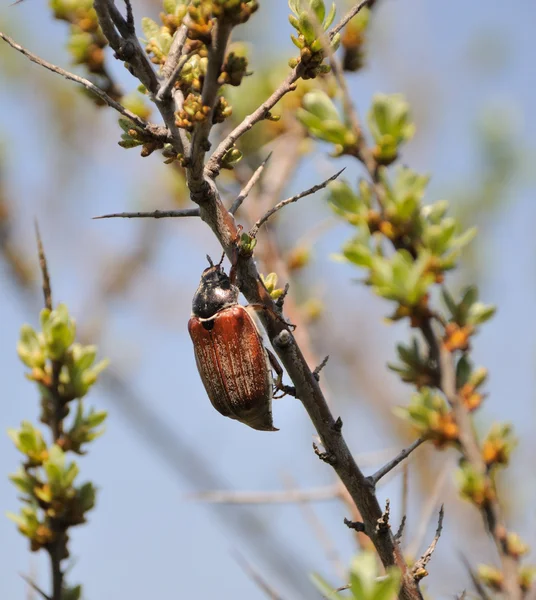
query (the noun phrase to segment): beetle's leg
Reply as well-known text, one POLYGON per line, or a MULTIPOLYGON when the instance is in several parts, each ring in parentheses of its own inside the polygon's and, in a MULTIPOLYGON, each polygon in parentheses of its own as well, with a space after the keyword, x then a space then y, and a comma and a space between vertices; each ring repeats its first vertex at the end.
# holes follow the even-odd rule
POLYGON ((281 392, 282 395, 276 396, 274 392, 274 399, 278 399, 283 397, 286 395, 290 395, 296 398, 296 391, 294 386, 287 386, 282 383, 283 375, 283 370, 277 359, 273 353, 267 348, 265 348, 268 355, 269 360, 272 367, 276 373, 277 377, 274 386, 275 390, 281 392))

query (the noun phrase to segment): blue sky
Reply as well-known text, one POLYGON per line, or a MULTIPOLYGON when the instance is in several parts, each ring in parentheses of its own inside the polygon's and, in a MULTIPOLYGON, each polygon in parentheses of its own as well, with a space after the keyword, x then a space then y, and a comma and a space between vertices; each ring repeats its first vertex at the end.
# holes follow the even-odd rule
MULTIPOLYGON (((261 434, 222 417, 212 409, 200 384, 186 330, 191 298, 208 254, 219 255, 217 245, 201 222, 89 221, 93 215, 151 204, 165 209, 171 202, 165 168, 156 156, 146 160, 115 145, 119 135, 115 115, 86 105, 70 84, 61 81, 61 130, 56 129, 49 88, 54 78, 5 48, 0 48, 0 139, 6 164, 6 184, 13 207, 17 245, 34 260, 33 218, 39 219, 51 269, 55 299, 66 302, 86 332, 94 319, 105 319, 102 352, 112 360, 112 368, 128 380, 133 395, 124 399, 100 385, 88 400, 110 411, 106 433, 81 461, 81 479, 92 479, 100 488, 98 504, 87 525, 74 531, 71 546, 76 561, 69 579, 84 584, 85 597, 106 600, 119 597, 263 598, 263 594, 243 572, 232 555, 238 552, 255 565, 286 599, 312 597, 306 575, 315 569, 337 582, 323 550, 299 506, 210 509, 185 498, 212 485, 243 490, 282 490, 286 473, 305 489, 331 483, 331 473, 311 452, 314 431, 298 402, 288 399, 277 402, 273 412, 278 434, 261 434), (100 305, 93 295, 112 258, 122 257, 142 237, 155 236, 153 258, 126 294, 100 305), (149 435, 155 425, 146 419, 134 425, 135 395, 160 422, 156 440, 149 435), (19 77, 6 79, 5 68, 14 69, 19 77)), ((362 115, 376 91, 405 93, 412 105, 419 131, 403 155, 403 162, 432 175, 428 200, 457 196, 478 184, 480 154, 475 132, 485 111, 494 110, 496 125, 505 124, 524 155, 517 176, 504 187, 505 201, 494 211, 480 211, 473 218, 480 231, 476 266, 484 301, 499 304, 498 315, 475 341, 475 360, 490 369, 489 397, 477 422, 484 428, 495 419, 512 421, 520 438, 515 465, 505 482, 517 490, 508 500, 510 523, 535 545, 535 488, 531 458, 534 454, 535 276, 536 255, 534 177, 536 122, 533 116, 536 75, 530 51, 536 19, 536 5, 526 0, 507 10, 500 1, 446 2, 383 0, 375 16, 366 72, 350 79, 351 92, 362 115)), ((393 404, 406 402, 411 390, 398 386, 383 364, 394 357, 394 340, 408 336, 402 326, 387 327, 380 319, 390 308, 350 281, 357 272, 330 260, 350 231, 339 225, 315 244, 314 264, 300 277, 299 284, 324 296, 330 309, 313 333, 319 355, 336 353, 339 340, 350 335, 357 356, 365 354, 381 388, 393 393, 393 404)), ((14 352, 21 323, 37 324, 37 311, 16 290, 4 264, 0 263, 0 363, 4 383, 0 427, 3 431, 25 419, 37 420, 37 396, 14 352)), ((336 411, 343 415, 351 449, 360 454, 401 446, 391 422, 381 422, 360 383, 342 368, 330 364, 325 373, 336 411)), ((68 67, 64 25, 51 20, 44 2, 28 0, 16 6, 0 5, 0 28, 43 57, 68 67)), ((451 485, 444 494, 447 505, 446 532, 430 570, 429 587, 436 596, 452 595, 452 577, 465 577, 456 556, 462 532, 481 532, 472 509, 457 502, 451 485)), ((21 598, 26 590, 18 572, 33 573, 46 589, 49 568, 45 556, 32 556, 11 522, 0 517, 0 598, 21 598)), ((293 54, 285 1, 262 2, 255 29, 250 30, 256 63, 276 49, 282 64, 293 54)), ((286 243, 329 215, 320 195, 307 204, 290 207, 279 233, 286 243)), ((347 564, 355 548, 342 520, 347 510, 336 502, 317 506, 317 513, 347 564)), ((288 193, 310 186, 320 161, 312 156, 304 161, 288 193)), ((15 471, 19 457, 6 435, 0 435, 0 474, 15 471)), ((17 509, 16 492, 5 476, 0 477, 0 511, 17 509)), ((415 482, 408 524, 410 540, 416 530, 422 505, 415 482)), ((380 498, 390 497, 395 515, 399 517, 399 478, 382 488, 380 498)), ((484 537, 473 544, 483 560, 494 555, 484 537)), ((356 164, 348 162, 348 179, 359 176, 356 164)), ((127 85, 128 73, 118 67, 119 78, 127 85)), ((429 451, 430 461, 445 459, 429 451)), ((138 19, 147 13, 137 6, 138 19)))

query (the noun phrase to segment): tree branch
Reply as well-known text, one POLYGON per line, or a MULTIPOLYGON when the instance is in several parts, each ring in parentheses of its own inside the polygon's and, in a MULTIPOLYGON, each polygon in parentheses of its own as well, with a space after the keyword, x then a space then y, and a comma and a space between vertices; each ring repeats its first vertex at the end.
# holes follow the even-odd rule
POLYGON ((162 83, 156 95, 156 100, 161 101, 171 95, 176 82, 179 78, 183 68, 190 56, 189 54, 181 55, 187 36, 188 30, 185 26, 181 26, 177 32, 172 43, 173 50, 173 44, 177 43, 176 52, 176 60, 171 49, 163 69, 163 75, 170 69, 172 70, 162 83))
POLYGON ((240 137, 250 130, 255 124, 264 119, 279 100, 285 95, 295 89, 295 84, 301 76, 301 69, 299 64, 287 77, 265 102, 243 120, 218 146, 208 161, 205 167, 205 175, 213 179, 219 174, 223 157, 226 153, 240 137))
POLYGON ((249 235, 254 238, 256 236, 259 229, 270 217, 285 206, 298 200, 304 197, 312 194, 324 188, 332 181, 339 177, 345 169, 342 169, 321 183, 314 186, 280 202, 274 207, 264 214, 255 224, 250 231, 249 235))
MULTIPOLYGON (((448 401, 451 406, 459 431, 459 441, 463 455, 475 470, 487 479, 489 485, 493 488, 493 483, 490 477, 480 450, 469 412, 465 406, 457 391, 455 366, 452 354, 440 340, 435 340, 439 350, 440 376, 440 386, 448 401)), ((498 501, 495 497, 484 503, 482 507, 482 514, 489 532, 493 538, 501 559, 505 590, 511 600, 521 598, 521 591, 518 579, 518 566, 516 558, 509 554, 506 542, 507 530, 502 520, 500 508, 498 501)))
POLYGON ((438 523, 435 535, 433 540, 420 559, 412 566, 412 572, 416 578, 421 578, 427 574, 425 568, 432 556, 434 552, 440 537, 442 531, 444 514, 444 506, 442 503, 439 513, 438 523))
POLYGON ((149 123, 148 123, 124 107, 118 102, 111 98, 107 93, 87 79, 72 73, 41 58, 28 50, 4 33, 0 32, 0 38, 31 61, 52 72, 60 75, 69 80, 76 82, 98 97, 109 106, 130 120, 143 130, 148 134, 154 137, 167 140, 168 136, 168 132, 165 128, 149 123))
POLYGON ((168 129, 170 140, 176 153, 184 155, 187 149, 185 145, 186 138, 176 125, 175 120, 175 108, 173 99, 169 97, 162 100, 158 99, 159 82, 155 72, 135 33, 122 17, 115 6, 113 0, 94 0, 94 6, 102 30, 117 58, 125 62, 131 72, 147 89, 151 95, 168 129))
POLYGON ((256 170, 250 178, 246 185, 242 189, 229 210, 230 213, 234 215, 240 207, 249 194, 249 193, 259 179, 265 167, 272 155, 271 151, 266 158, 256 170))
POLYGON ((339 496, 339 484, 305 490, 295 489, 280 491, 263 492, 235 491, 212 491, 193 494, 186 497, 187 499, 214 504, 254 504, 258 505, 267 504, 285 504, 326 501, 336 500, 339 496))
POLYGON ((339 23, 332 28, 329 33, 330 40, 346 26, 350 20, 358 14, 362 9, 368 5, 376 1, 374 0, 362 0, 355 4, 344 16, 339 23))
POLYGON ((401 451, 397 456, 387 463, 377 471, 373 475, 369 477, 370 482, 375 486, 382 477, 383 477, 397 466, 425 441, 423 438, 419 438, 409 446, 401 451))
POLYGON ((112 218, 152 218, 156 219, 163 218, 188 217, 200 217, 200 212, 198 208, 188 208, 190 209, 170 210, 166 211, 158 210, 147 212, 130 212, 114 213, 93 217, 93 220, 112 218))
POLYGON ((250 565, 242 556, 235 552, 235 559, 244 571, 265 594, 272 600, 283 600, 283 599, 264 578, 261 574, 250 565))
POLYGON ((204 161, 206 152, 210 147, 208 139, 212 126, 212 119, 218 92, 220 85, 218 81, 225 58, 226 49, 232 30, 232 25, 218 19, 215 23, 212 33, 212 41, 208 49, 209 53, 207 71, 203 84, 202 95, 202 104, 211 108, 205 120, 195 125, 192 137, 189 168, 187 173, 189 186, 199 189, 204 177, 204 161))

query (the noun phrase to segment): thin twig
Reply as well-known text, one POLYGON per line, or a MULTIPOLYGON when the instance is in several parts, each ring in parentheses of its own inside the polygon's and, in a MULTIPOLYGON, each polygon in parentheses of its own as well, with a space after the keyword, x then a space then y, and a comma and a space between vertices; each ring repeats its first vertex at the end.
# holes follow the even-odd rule
POLYGON ((208 139, 212 126, 212 117, 220 86, 218 81, 224 62, 227 45, 232 31, 232 25, 216 18, 212 31, 211 43, 208 49, 208 58, 207 69, 201 94, 202 105, 210 107, 210 112, 204 120, 194 125, 191 144, 189 169, 187 171, 188 185, 195 190, 203 186, 204 178, 205 155, 210 146, 208 139))
POLYGON ((88 80, 70 72, 45 60, 34 54, 19 44, 6 34, 0 32, 0 38, 31 61, 50 71, 60 75, 83 86, 89 91, 96 95, 108 105, 130 120, 147 133, 155 137, 164 138, 168 138, 168 133, 166 129, 153 124, 148 123, 113 99, 103 90, 88 80))
POLYGON ((366 6, 376 0, 362 0, 359 2, 346 13, 339 23, 332 28, 329 33, 330 40, 332 40, 336 34, 344 28, 350 20, 354 17, 366 6))
POLYGON ((24 581, 36 592, 44 599, 42 600, 53 600, 50 596, 43 591, 31 578, 22 573, 18 573, 24 581))
POLYGON ((45 307, 52 312, 52 296, 49 272, 47 262, 37 221, 35 221, 35 232, 37 244, 39 262, 42 275, 42 287, 45 307))
POLYGON ((235 552, 234 557, 237 562, 244 571, 266 595, 272 600, 283 600, 283 597, 279 595, 258 571, 253 568, 251 564, 246 561, 241 555, 235 552))
POLYGON ((408 511, 409 489, 409 466, 408 462, 404 462, 402 468, 402 484, 401 505, 401 509, 402 515, 406 516, 408 511))
POLYGON ((167 211, 157 210, 149 212, 126 212, 109 214, 93 217, 94 220, 112 218, 151 218, 158 219, 163 218, 186 217, 199 217, 200 213, 198 208, 191 208, 189 209, 171 210, 167 211))
POLYGON ((401 539, 403 534, 407 519, 406 514, 403 514, 403 516, 401 520, 401 522, 397 531, 394 536, 394 539, 399 543, 401 539))
MULTIPOLYGON (((52 588, 52 600, 61 600, 63 593, 64 572, 61 567, 61 563, 65 556, 66 545, 67 541, 66 532, 67 527, 62 521, 55 517, 49 517, 47 521, 50 528, 55 535, 54 541, 47 545, 46 549, 50 557, 52 588)), ((59 391, 59 378, 62 364, 58 361, 52 360, 52 380, 47 392, 50 399, 50 415, 46 422, 52 432, 53 442, 57 443, 63 432, 64 406, 63 400, 59 391)), ((36 221, 35 227, 40 267, 42 275, 42 284, 45 308, 52 310, 52 294, 47 261, 38 226, 36 221)))
POLYGON ((300 77, 301 70, 299 64, 287 77, 265 102, 260 105, 254 112, 249 115, 231 132, 227 136, 218 146, 208 161, 205 167, 205 172, 206 176, 213 178, 217 176, 221 167, 221 161, 226 153, 240 137, 250 130, 255 124, 264 119, 279 100, 285 95, 295 89, 295 84, 300 77))
POLYGON ((325 181, 280 202, 261 217, 252 228, 249 233, 250 237, 255 237, 260 227, 274 214, 285 206, 298 200, 304 197, 312 194, 324 188, 332 181, 339 177, 345 169, 343 168, 325 181))
MULTIPOLYGON (((332 566, 335 573, 340 579, 345 580, 347 570, 339 553, 336 545, 329 532, 319 517, 313 506, 308 502, 298 501, 299 507, 305 519, 311 528, 325 554, 328 561, 332 566)), ((290 491, 299 491, 294 480, 290 475, 286 475, 285 479, 290 491)), ((335 498, 340 500, 340 484, 338 481, 334 486, 335 498)))
MULTIPOLYGON (((171 45, 163 66, 162 67, 162 75, 165 81, 172 75, 182 55, 187 38, 188 29, 186 25, 181 25, 175 32, 171 45)), ((162 85, 159 92, 162 88, 162 85)))
POLYGON ((416 574, 420 571, 424 570, 426 566, 430 560, 434 552, 440 537, 442 531, 444 514, 444 506, 442 503, 439 513, 438 523, 435 535, 431 543, 420 559, 413 565, 412 570, 413 573, 416 574))
POLYGON ((410 557, 415 557, 424 540, 428 526, 433 517, 435 511, 440 499, 443 494, 447 478, 452 468, 452 460, 446 460, 442 467, 438 477, 435 483, 432 491, 424 507, 420 510, 419 526, 414 538, 409 545, 405 554, 410 557))
POLYGON ((261 492, 237 491, 213 491, 197 493, 186 496, 186 499, 207 503, 216 504, 254 504, 258 505, 267 504, 279 504, 302 503, 337 500, 339 493, 339 489, 338 485, 327 486, 303 490, 295 489, 279 491, 261 492))
POLYGON ((164 65, 162 69, 162 73, 165 78, 158 91, 156 98, 162 101, 166 96, 170 95, 173 88, 179 77, 184 66, 189 58, 189 54, 182 55, 183 49, 187 38, 188 28, 183 24, 176 32, 169 52, 164 65))
POLYGON ((234 215, 240 207, 249 194, 254 185, 256 184, 260 177, 267 163, 272 155, 271 151, 266 158, 261 164, 255 171, 250 178, 246 184, 242 189, 229 210, 230 213, 234 215))
POLYGON ((462 562, 463 562, 467 570, 473 584, 477 592, 482 600, 491 600, 491 598, 483 585, 480 581, 477 575, 474 571, 468 559, 462 554, 460 554, 462 562))
POLYGON ((373 485, 377 484, 379 480, 392 470, 397 466, 425 441, 423 438, 419 438, 409 446, 401 451, 398 455, 382 467, 371 476, 370 475, 369 479, 373 485))
MULTIPOLYGON (((490 487, 493 484, 480 450, 470 414, 459 395, 457 390, 456 377, 456 371, 452 354, 440 340, 435 342, 439 348, 440 378, 441 388, 451 406, 459 431, 459 442, 461 446, 463 455, 476 471, 488 480, 490 487)), ((504 580, 504 588, 509 597, 513 600, 522 596, 517 573, 518 569, 517 559, 509 553, 506 543, 507 530, 502 520, 500 508, 498 501, 495 497, 484 504, 481 511, 488 530, 494 541, 500 556, 504 580)))

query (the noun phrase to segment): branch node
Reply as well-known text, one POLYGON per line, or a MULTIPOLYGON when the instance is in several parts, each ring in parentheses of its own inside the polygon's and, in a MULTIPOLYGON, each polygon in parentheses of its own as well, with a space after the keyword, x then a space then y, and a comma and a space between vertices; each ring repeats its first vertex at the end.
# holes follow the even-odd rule
POLYGON ((333 466, 337 463, 337 457, 331 452, 329 450, 323 451, 320 450, 316 443, 313 442, 313 448, 315 453, 319 459, 333 466))
POLYGON ((340 415, 334 423, 332 428, 334 432, 339 433, 341 433, 342 430, 343 422, 340 415))
POLYGON ((285 299, 288 293, 290 287, 290 283, 286 283, 284 287, 283 293, 278 298, 275 303, 276 307, 281 311, 282 311, 285 299))
POLYGON ((419 438, 409 446, 401 451, 396 457, 387 463, 372 475, 367 478, 372 485, 376 486, 379 480, 385 476, 397 466, 406 458, 417 448, 424 442, 424 438, 419 438))
POLYGON ((346 518, 344 520, 344 524, 349 528, 361 533, 367 534, 365 527, 364 523, 359 521, 352 521, 346 518))
POLYGON ((290 333, 290 332, 285 329, 284 328, 274 339, 274 344, 278 347, 280 348, 284 348, 290 345, 292 337, 290 333))
POLYGON ((318 382, 320 378, 320 375, 319 377, 321 371, 326 365, 329 359, 329 355, 327 355, 318 366, 314 369, 313 374, 314 377, 318 382))

